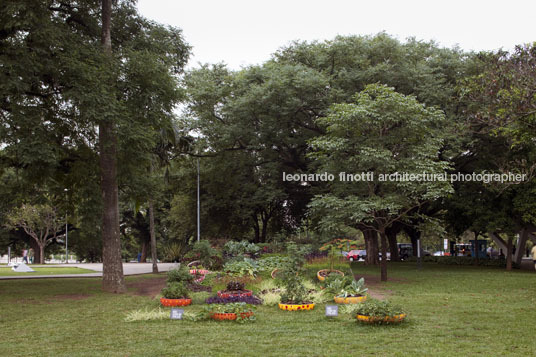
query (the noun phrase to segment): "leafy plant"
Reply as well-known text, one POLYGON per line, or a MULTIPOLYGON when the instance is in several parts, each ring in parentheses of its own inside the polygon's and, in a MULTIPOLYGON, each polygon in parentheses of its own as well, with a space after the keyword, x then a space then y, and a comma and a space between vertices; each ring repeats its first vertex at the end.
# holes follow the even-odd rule
POLYGON ((239 322, 252 321, 256 319, 254 313, 249 316, 249 313, 253 313, 257 310, 255 306, 244 302, 235 302, 237 303, 219 304, 212 304, 205 307, 203 311, 208 312, 209 315, 215 313, 236 313, 237 317, 236 321, 239 322))
POLYGON ((245 254, 248 254, 252 256, 257 256, 261 249, 258 245, 249 242, 245 240, 239 242, 235 241, 229 241, 225 244, 223 249, 225 254, 229 256, 234 257, 241 256, 245 254))
POLYGON ((217 251, 211 247, 209 240, 201 240, 194 243, 192 250, 189 254, 193 257, 201 261, 201 264, 205 267, 212 268, 212 257, 217 255, 217 251))
POLYGON ((364 294, 369 289, 364 287, 364 278, 361 278, 357 281, 349 277, 337 277, 339 278, 330 279, 326 285, 324 290, 325 294, 330 295, 334 295, 338 297, 360 296, 364 294))
POLYGON ((226 263, 223 268, 225 272, 235 276, 242 276, 246 275, 255 276, 259 271, 258 264, 252 259, 247 258, 243 260, 234 260, 226 263))
POLYGON ((241 291, 245 289, 245 284, 241 282, 237 281, 229 281, 226 287, 227 292, 228 291, 241 291))
POLYGON ((163 288, 161 292, 164 298, 171 299, 178 299, 185 298, 183 299, 189 298, 189 292, 184 283, 180 282, 171 282, 173 283, 168 283, 166 287, 163 288))
POLYGON ((399 315, 404 313, 403 309, 398 306, 393 305, 389 302, 370 298, 364 302, 357 304, 351 308, 349 308, 350 312, 354 315, 361 315, 373 317, 381 317, 399 315))
POLYGON ((181 267, 168 271, 167 276, 167 283, 171 283, 178 282, 176 283, 184 282, 188 283, 193 281, 194 277, 193 275, 189 273, 189 269, 185 266, 181 266, 181 267))
POLYGON ((287 249, 289 258, 278 276, 280 283, 280 285, 284 287, 284 291, 281 295, 281 303, 299 304, 307 302, 309 298, 308 290, 304 285, 301 278, 299 277, 299 273, 303 270, 304 258, 305 252, 297 247, 296 243, 289 243, 287 249))
POLYGON ((183 242, 174 242, 169 244, 164 247, 164 260, 168 262, 176 262, 181 261, 182 258, 186 252, 187 248, 187 244, 183 242))
POLYGON ((257 260, 258 270, 261 271, 267 271, 269 272, 275 269, 279 269, 283 267, 288 261, 288 257, 278 256, 269 256, 271 257, 262 258, 257 260))
POLYGON ((342 295, 337 295, 341 297, 355 296, 359 296, 364 295, 364 293, 369 289, 364 287, 364 278, 360 278, 358 281, 354 280, 352 281, 350 285, 346 285, 341 292, 342 295))

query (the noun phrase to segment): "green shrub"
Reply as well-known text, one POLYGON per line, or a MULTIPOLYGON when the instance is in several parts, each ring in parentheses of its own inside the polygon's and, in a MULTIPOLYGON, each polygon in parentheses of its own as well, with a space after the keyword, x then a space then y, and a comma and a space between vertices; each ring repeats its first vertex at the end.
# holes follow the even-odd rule
POLYGON ((363 302, 349 308, 351 315, 361 315, 375 317, 381 317, 399 315, 405 313, 399 306, 393 305, 387 301, 383 301, 371 298, 369 298, 363 302))
POLYGON ((221 260, 221 258, 215 259, 218 255, 218 251, 211 247, 209 240, 201 240, 194 243, 191 251, 185 256, 189 259, 195 260, 199 260, 204 267, 209 269, 213 268, 213 263, 217 260, 221 260), (212 261, 214 256, 214 262, 212 261))
POLYGON ((226 263, 223 268, 224 272, 225 272, 234 276, 243 276, 247 275, 252 276, 256 276, 259 271, 259 268, 257 262, 249 258, 246 258, 242 260, 233 260, 226 263))
MULTIPOLYGON (((471 257, 459 256, 425 256, 421 258, 423 262, 427 262, 448 265, 476 265, 476 258, 471 257)), ((506 259, 497 259, 481 258, 477 260, 479 266, 502 267, 506 266, 506 259)), ((417 257, 410 257, 404 261, 411 262, 417 262, 417 257)))
POLYGON ((184 283, 172 282, 174 283, 171 283, 167 284, 167 286, 163 288, 161 292, 164 298, 171 299, 178 299, 185 298, 183 299, 189 298, 189 292, 184 283))
POLYGON ((309 301, 309 294, 307 289, 304 285, 301 278, 299 276, 300 272, 303 272, 303 269, 305 250, 299 249, 295 243, 289 243, 287 247, 288 255, 288 260, 281 269, 281 272, 278 276, 278 280, 281 286, 284 287, 284 291, 281 295, 281 302, 293 304, 301 304, 309 301))
POLYGON ((187 244, 184 242, 173 242, 164 247, 164 261, 169 262, 177 262, 181 261, 183 257, 187 250, 187 244))
POLYGON ((235 241, 229 241, 225 244, 223 249, 225 254, 232 257, 236 257, 241 256, 245 254, 249 254, 252 256, 257 256, 261 249, 258 245, 249 242, 245 240, 239 242, 235 241))
POLYGON ((193 275, 189 273, 189 269, 185 266, 181 266, 181 267, 168 271, 167 276, 167 283, 172 283, 176 282, 180 283, 183 282, 187 283, 193 281, 194 277, 193 275))
MULTIPOLYGON (((368 289, 364 287, 364 278, 362 278, 357 281, 352 278, 347 276, 343 277, 339 276, 331 279, 326 279, 327 282, 325 286, 324 292, 326 295, 330 295, 338 297, 360 296, 365 294, 368 289)), ((330 276, 327 277, 330 278, 330 276)))

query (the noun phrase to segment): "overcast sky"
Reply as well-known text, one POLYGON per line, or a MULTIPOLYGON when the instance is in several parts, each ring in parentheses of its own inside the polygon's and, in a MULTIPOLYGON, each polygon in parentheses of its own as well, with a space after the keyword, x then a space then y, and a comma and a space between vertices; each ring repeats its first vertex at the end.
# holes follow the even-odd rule
POLYGON ((276 50, 294 40, 322 40, 331 39, 337 35, 368 35, 384 31, 402 40, 410 36, 423 40, 434 40, 444 46, 451 47, 457 44, 465 50, 478 50, 511 49, 517 44, 536 41, 536 28, 534 19, 536 12, 536 0, 463 0, 436 1, 432 0, 353 1, 347 0, 276 0, 266 1, 244 0, 196 0, 190 1, 168 0, 138 0, 138 7, 142 15, 158 22, 175 26, 183 30, 186 41, 193 46, 193 54, 188 67, 197 67, 199 63, 211 63, 224 62, 234 69, 247 65, 263 63, 276 50))

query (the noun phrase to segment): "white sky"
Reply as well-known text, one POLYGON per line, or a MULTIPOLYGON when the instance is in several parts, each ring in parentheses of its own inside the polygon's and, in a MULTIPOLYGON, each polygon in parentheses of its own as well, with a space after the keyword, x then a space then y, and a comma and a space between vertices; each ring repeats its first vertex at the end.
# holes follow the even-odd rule
POLYGON ((138 0, 138 7, 141 14, 149 19, 181 28, 188 43, 194 47, 188 68, 198 67, 198 63, 211 63, 224 62, 234 69, 251 64, 259 64, 267 60, 279 48, 294 40, 322 40, 331 39, 337 35, 368 35, 384 31, 402 40, 410 36, 423 40, 434 40, 443 46, 450 47, 457 44, 464 50, 475 50, 512 49, 515 45, 536 41, 536 0, 463 0, 436 1, 432 0, 362 0, 273 0, 269 1, 243 0, 192 0, 188 1, 170 0, 138 0))

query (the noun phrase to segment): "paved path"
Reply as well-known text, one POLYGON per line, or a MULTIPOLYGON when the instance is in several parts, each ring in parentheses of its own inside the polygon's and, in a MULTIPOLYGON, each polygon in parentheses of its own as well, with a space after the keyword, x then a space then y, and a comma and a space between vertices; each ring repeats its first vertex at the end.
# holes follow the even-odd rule
MULTIPOLYGON (((49 268, 58 267, 76 267, 95 271, 95 273, 73 274, 45 275, 32 275, 35 273, 25 273, 29 275, 11 276, 0 276, 0 280, 7 279, 24 279, 47 278, 72 278, 95 277, 102 277, 102 263, 70 263, 68 264, 58 264, 36 265, 28 265, 31 267, 45 267, 49 268)), ((124 275, 135 275, 152 273, 152 263, 123 263, 123 267, 124 275)), ((159 272, 165 272, 174 268, 179 264, 173 263, 158 263, 158 268, 159 272)))

